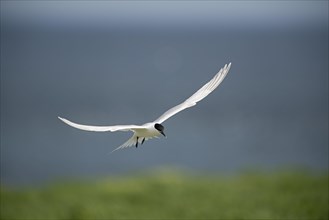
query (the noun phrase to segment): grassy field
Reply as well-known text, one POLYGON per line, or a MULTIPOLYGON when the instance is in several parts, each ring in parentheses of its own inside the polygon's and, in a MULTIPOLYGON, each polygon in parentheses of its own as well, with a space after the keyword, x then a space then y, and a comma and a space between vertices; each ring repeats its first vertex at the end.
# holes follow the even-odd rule
POLYGON ((173 173, 164 172, 154 175, 142 175, 134 177, 114 177, 97 182, 87 182, 83 183, 73 182, 59 183, 36 189, 11 190, 5 187, 1 187, 1 219, 118 219, 328 219, 328 176, 296 172, 268 174, 251 173, 230 177, 200 176, 192 176, 173 173))

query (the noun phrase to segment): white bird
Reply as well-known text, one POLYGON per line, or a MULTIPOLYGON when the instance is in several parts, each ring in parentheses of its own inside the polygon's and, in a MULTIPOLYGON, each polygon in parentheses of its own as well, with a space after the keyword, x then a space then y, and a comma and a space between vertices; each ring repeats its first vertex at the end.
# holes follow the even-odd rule
POLYGON ((96 126, 84 125, 75 123, 63 118, 59 117, 58 118, 67 124, 75 128, 88 131, 102 132, 111 131, 109 132, 122 131, 133 131, 133 136, 120 146, 112 151, 113 152, 119 149, 121 149, 135 145, 137 149, 139 143, 143 144, 145 140, 148 140, 156 137, 157 138, 162 135, 165 136, 164 127, 161 123, 181 111, 187 108, 194 106, 198 102, 205 98, 208 95, 215 89, 217 88, 219 84, 223 81, 230 69, 231 63, 227 64, 222 68, 219 71, 213 78, 190 97, 180 104, 170 109, 160 116, 159 118, 152 122, 146 123, 142 125, 125 125, 103 126, 96 126))

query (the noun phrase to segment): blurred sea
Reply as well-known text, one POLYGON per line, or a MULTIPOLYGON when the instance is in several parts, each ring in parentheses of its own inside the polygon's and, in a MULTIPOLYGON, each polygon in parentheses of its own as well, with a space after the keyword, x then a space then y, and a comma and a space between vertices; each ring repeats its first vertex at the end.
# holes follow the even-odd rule
POLYGON ((1 36, 1 184, 20 185, 39 183, 56 179, 77 178, 93 178, 110 175, 138 173, 163 167, 169 167, 203 173, 231 174, 250 169, 269 171, 290 168, 305 169, 320 172, 328 170, 328 30, 321 28, 279 28, 267 29, 201 28, 201 30, 184 28, 126 28, 114 27, 106 29, 20 27, 7 25, 2 27, 1 36), (75 122, 94 125, 141 124, 155 119, 166 110, 186 99, 204 84, 225 64, 231 62, 232 66, 230 73, 219 88, 196 106, 177 115, 164 123, 168 138, 148 141, 138 149, 132 148, 108 154, 131 136, 127 133, 95 133, 76 130, 58 121, 57 116, 65 117, 75 122))

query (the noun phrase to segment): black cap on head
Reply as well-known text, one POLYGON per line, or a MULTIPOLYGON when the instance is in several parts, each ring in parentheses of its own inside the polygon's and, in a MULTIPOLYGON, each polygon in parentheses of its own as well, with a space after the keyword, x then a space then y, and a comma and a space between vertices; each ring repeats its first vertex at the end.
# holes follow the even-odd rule
POLYGON ((164 131, 164 126, 163 126, 160 124, 156 123, 154 126, 156 130, 157 130, 164 136, 166 136, 163 131, 164 131))

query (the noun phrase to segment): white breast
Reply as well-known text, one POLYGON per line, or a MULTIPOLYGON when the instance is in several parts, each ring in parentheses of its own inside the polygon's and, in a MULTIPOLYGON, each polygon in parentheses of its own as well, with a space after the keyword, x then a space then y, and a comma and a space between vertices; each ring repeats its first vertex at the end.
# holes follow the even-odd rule
POLYGON ((152 137, 157 137, 161 135, 159 131, 154 128, 154 123, 145 123, 147 124, 142 125, 146 127, 146 129, 135 130, 135 135, 139 137, 143 137, 147 138, 152 137))

